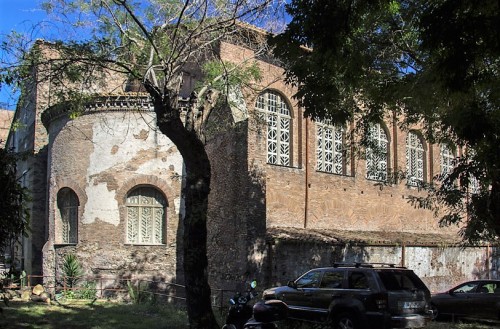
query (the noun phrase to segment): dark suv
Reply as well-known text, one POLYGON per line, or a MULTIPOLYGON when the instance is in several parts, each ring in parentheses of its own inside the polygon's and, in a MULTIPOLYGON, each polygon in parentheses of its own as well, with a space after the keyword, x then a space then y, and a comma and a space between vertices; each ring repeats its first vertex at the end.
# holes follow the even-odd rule
POLYGON ((277 299, 284 301, 289 307, 289 314, 290 318, 326 323, 330 323, 333 328, 365 329, 404 328, 423 328, 431 318, 431 311, 429 310, 430 294, 429 290, 416 274, 411 270, 391 264, 369 263, 371 264, 359 263, 348 264, 342 263, 337 263, 330 267, 313 269, 307 272, 294 281, 290 281, 287 286, 275 287, 264 291, 263 296, 264 300, 277 299))

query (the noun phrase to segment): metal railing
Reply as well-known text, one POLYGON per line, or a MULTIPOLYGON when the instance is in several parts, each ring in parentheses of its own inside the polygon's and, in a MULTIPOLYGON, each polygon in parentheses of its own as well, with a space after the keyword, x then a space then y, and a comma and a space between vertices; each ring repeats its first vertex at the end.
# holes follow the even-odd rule
MULTIPOLYGON (((143 296, 148 296, 161 301, 184 304, 186 300, 185 286, 176 283, 166 282, 159 280, 150 280, 146 279, 115 276, 83 276, 77 277, 59 276, 27 275, 26 286, 32 287, 38 284, 42 284, 46 291, 50 292, 55 297, 59 295, 67 295, 71 292, 77 294, 90 289, 95 291, 95 299, 117 299, 121 298, 134 299, 139 302, 143 296), (131 296, 131 288, 136 296, 131 296), (73 280, 76 284, 70 284, 73 280)), ((212 293, 211 297, 212 307, 219 309, 222 314, 229 306, 228 300, 237 292, 234 290, 211 288, 212 293)))

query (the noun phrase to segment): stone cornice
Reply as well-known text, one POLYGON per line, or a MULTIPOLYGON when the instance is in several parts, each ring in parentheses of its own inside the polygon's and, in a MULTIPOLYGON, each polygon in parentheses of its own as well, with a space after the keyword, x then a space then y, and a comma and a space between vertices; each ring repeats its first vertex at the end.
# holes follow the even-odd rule
POLYGON ((146 93, 125 93, 121 94, 105 94, 92 97, 83 105, 81 109, 75 109, 70 101, 59 103, 48 108, 42 113, 41 118, 44 125, 47 129, 49 127, 51 122, 59 118, 69 116, 73 114, 77 116, 86 115, 96 113, 116 111, 125 111, 152 112, 154 109, 150 96, 146 93))

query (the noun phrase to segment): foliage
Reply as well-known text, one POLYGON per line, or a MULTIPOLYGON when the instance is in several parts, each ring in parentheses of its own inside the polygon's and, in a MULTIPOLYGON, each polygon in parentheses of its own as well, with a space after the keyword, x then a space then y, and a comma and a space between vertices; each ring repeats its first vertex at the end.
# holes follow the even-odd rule
POLYGON ((428 1, 399 0, 356 1, 350 0, 292 0, 286 10, 293 17, 285 32, 270 39, 276 54, 284 63, 288 82, 298 87, 296 96, 300 104, 305 107, 305 114, 313 119, 326 118, 336 122, 355 121, 365 134, 367 123, 383 119, 384 115, 392 114, 403 118, 400 124, 403 129, 422 125, 426 137, 430 142, 447 144, 456 150, 456 165, 452 174, 435 177, 437 184, 429 184, 429 197, 410 200, 418 205, 430 207, 441 216, 442 225, 465 223, 462 233, 470 242, 495 239, 500 235, 500 155, 498 146, 500 137, 500 25, 500 4, 496 1, 460 1, 450 0, 428 1), (477 183, 478 189, 471 194, 471 185, 477 183))
POLYGON ((19 181, 20 177, 17 171, 16 162, 25 156, 2 148, 0 151, 0 216, 0 250, 9 246, 12 242, 17 240, 22 235, 27 236, 29 229, 29 220, 28 203, 30 199, 27 189, 23 187, 19 181))
MULTIPOLYGON (((211 310, 206 251, 206 229, 208 195, 210 190, 211 170, 205 144, 205 126, 212 113, 232 89, 232 83, 242 87, 251 82, 245 80, 255 78, 255 67, 250 59, 241 66, 230 66, 221 59, 217 51, 220 40, 231 40, 241 44, 254 43, 256 32, 250 32, 241 21, 262 26, 271 13, 275 12, 285 0, 259 0, 237 1, 202 0, 185 1, 173 0, 162 1, 152 0, 138 2, 110 0, 89 1, 79 0, 45 0, 43 6, 52 20, 51 27, 63 31, 58 38, 47 38, 34 44, 21 37, 10 37, 0 44, 0 49, 15 60, 0 62, 0 84, 8 83, 19 87, 22 92, 20 107, 30 101, 29 93, 36 84, 50 84, 51 95, 45 100, 51 106, 65 101, 76 106, 70 110, 70 117, 75 118, 83 111, 90 95, 121 92, 121 86, 108 83, 128 80, 140 84, 135 92, 148 92, 156 114, 158 129, 174 143, 183 157, 186 174, 186 180, 182 191, 185 211, 183 234, 183 256, 189 319, 191 328, 216 328, 217 324, 211 310), (183 89, 183 80, 187 77, 198 77, 203 63, 218 62, 209 72, 203 84, 198 86, 196 91, 183 89), (187 104, 179 103, 190 96, 187 104)), ((255 42, 257 56, 264 43, 255 42)))
POLYGON ((156 295, 151 292, 148 282, 140 281, 136 285, 128 279, 127 284, 127 288, 130 298, 134 304, 144 304, 146 303, 154 305, 156 304, 156 295))
POLYGON ((76 284, 80 279, 83 274, 83 270, 77 258, 74 254, 67 254, 64 258, 62 266, 62 270, 64 277, 64 281, 67 287, 74 288, 76 284))

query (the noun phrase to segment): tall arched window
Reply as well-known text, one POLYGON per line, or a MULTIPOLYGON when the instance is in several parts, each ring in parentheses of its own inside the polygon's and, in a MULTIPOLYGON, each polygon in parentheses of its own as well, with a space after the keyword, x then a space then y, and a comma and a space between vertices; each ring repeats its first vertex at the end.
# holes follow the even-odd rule
POLYGON ((317 170, 319 171, 338 174, 346 174, 346 160, 344 154, 344 131, 343 127, 339 125, 335 125, 323 122, 316 122, 317 142, 317 148, 316 152, 317 156, 317 170))
POLYGON ((60 229, 61 239, 62 243, 72 244, 76 244, 78 241, 78 214, 79 200, 77 194, 71 189, 66 187, 58 191, 57 197, 57 202, 60 214, 61 222, 61 231, 60 229))
POLYGON ((267 124, 267 163, 288 166, 290 165, 291 121, 291 115, 289 107, 284 98, 276 92, 266 91, 258 96, 255 106, 258 110, 262 111, 265 115, 265 119, 267 124))
POLYGON ((414 132, 409 132, 406 139, 406 159, 407 181, 408 185, 413 186, 417 186, 424 181, 424 151, 423 144, 419 136, 414 132))
POLYGON ((136 244, 162 244, 164 241, 165 212, 166 202, 162 194, 156 189, 152 187, 143 186, 134 189, 128 194, 126 203, 127 209, 127 216, 126 237, 127 243, 136 244))
POLYGON ((376 124, 371 124, 368 133, 368 145, 366 149, 366 169, 367 167, 366 175, 367 179, 382 181, 387 181, 388 161, 388 144, 389 146, 387 135, 380 123, 374 123, 376 124))
POLYGON ((453 152, 449 146, 444 144, 440 144, 440 172, 441 176, 444 176, 449 174, 453 171, 454 165, 454 160, 455 156, 453 152))

